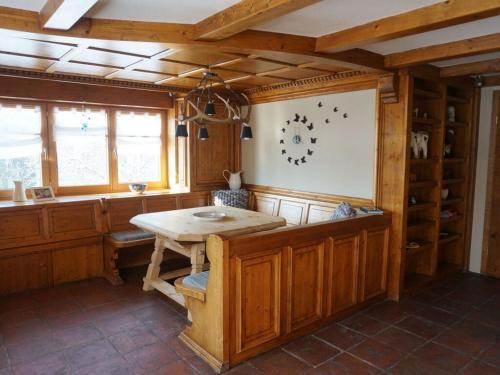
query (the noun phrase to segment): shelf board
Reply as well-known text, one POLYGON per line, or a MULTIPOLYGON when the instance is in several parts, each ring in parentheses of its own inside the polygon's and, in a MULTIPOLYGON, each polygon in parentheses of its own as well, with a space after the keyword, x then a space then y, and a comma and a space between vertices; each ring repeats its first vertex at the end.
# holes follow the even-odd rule
POLYGON ((413 117, 411 121, 415 124, 432 125, 431 126, 440 124, 440 120, 439 119, 431 118, 426 118, 428 119, 421 117, 413 117))
POLYGON ((441 202, 441 206, 447 206, 463 202, 463 198, 449 198, 451 199, 442 200, 441 202))
POLYGON ((444 179, 442 182, 443 185, 448 185, 464 183, 465 181, 464 179, 460 178, 456 178, 454 179, 444 179))
POLYGON ((410 163, 414 165, 425 165, 435 163, 437 162, 437 159, 435 158, 428 158, 426 159, 410 159, 410 163))
POLYGON ((440 246, 459 240, 461 237, 461 235, 459 234, 451 234, 447 236, 440 238, 438 243, 439 243, 440 246))
POLYGON ((458 215, 451 218, 440 218, 440 224, 445 224, 461 220, 463 217, 462 215, 458 215))
POLYGON ((410 188, 418 188, 433 187, 437 186, 437 183, 438 182, 429 180, 430 181, 420 181, 410 182, 410 188))
POLYGON ((469 101, 469 99, 462 97, 461 97, 450 95, 447 96, 447 100, 448 102, 459 103, 468 103, 469 101))
POLYGON ((416 248, 407 248, 405 249, 407 256, 410 256, 418 254, 425 251, 433 249, 434 243, 430 242, 423 242, 420 247, 416 248))
POLYGON ((459 128, 464 128, 468 127, 468 123, 456 122, 446 122, 446 126, 448 127, 459 128))
POLYGON ((433 99, 440 99, 441 97, 440 93, 434 91, 422 89, 415 88, 413 91, 413 93, 414 95, 422 98, 433 99))
POLYGON ((443 161, 445 163, 464 163, 465 161, 465 159, 463 158, 444 158, 443 161))
POLYGON ((424 226, 428 226, 435 225, 436 222, 433 220, 419 219, 417 220, 413 220, 408 222, 407 224, 407 228, 415 228, 424 226))
POLYGON ((411 212, 417 211, 428 208, 433 208, 437 205, 433 202, 421 202, 423 203, 419 203, 412 205, 408 204, 408 211, 411 212))

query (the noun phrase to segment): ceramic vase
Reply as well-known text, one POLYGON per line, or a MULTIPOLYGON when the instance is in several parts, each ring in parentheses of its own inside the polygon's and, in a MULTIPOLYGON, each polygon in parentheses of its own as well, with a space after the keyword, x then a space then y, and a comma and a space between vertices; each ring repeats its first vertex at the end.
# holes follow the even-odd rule
POLYGON ((23 202, 27 200, 25 190, 23 186, 23 182, 21 181, 13 181, 15 186, 14 188, 12 200, 15 202, 23 202))

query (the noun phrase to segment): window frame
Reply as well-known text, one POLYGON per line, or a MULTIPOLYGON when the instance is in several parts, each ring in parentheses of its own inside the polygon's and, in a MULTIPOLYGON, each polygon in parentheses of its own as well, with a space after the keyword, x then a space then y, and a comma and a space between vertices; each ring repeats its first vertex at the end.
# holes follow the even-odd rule
MULTIPOLYGON (((42 140, 41 163, 42 182, 43 186, 52 186, 55 195, 63 196, 70 195, 105 194, 124 192, 129 192, 128 183, 118 183, 118 162, 116 148, 116 112, 130 113, 128 112, 159 114, 161 118, 161 153, 160 157, 161 181, 146 181, 149 189, 154 190, 169 189, 169 163, 168 158, 170 154, 169 149, 168 121, 169 109, 155 109, 124 106, 113 106, 84 104, 85 108, 90 108, 105 111, 107 115, 108 137, 108 145, 107 150, 109 169, 109 183, 104 185, 80 186, 59 186, 58 181, 57 153, 54 130, 54 108, 70 108, 81 107, 83 103, 67 102, 62 103, 56 102, 33 101, 10 99, 0 99, 2 105, 16 106, 20 104, 24 106, 40 106, 41 112, 41 136, 42 140)), ((12 189, 0 190, 0 200, 8 200, 12 198, 12 189)), ((30 194, 28 190, 28 199, 30 194)))

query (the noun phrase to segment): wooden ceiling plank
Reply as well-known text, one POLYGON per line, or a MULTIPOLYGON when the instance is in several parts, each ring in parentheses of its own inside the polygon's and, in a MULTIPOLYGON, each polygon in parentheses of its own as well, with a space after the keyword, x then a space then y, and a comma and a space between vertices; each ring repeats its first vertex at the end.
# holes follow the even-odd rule
MULTIPOLYGON (((146 61, 155 60, 159 60, 173 53, 173 49, 167 49, 165 50, 160 52, 154 55, 147 57, 148 56, 143 56, 140 60, 126 66, 122 68, 118 68, 113 72, 104 77, 106 79, 111 79, 117 75, 122 70, 133 70, 142 63, 146 61)), ((109 52, 116 53, 113 51, 107 51, 109 52)))
POLYGON ((479 1, 463 0, 449 0, 408 12, 388 17, 319 37, 316 42, 316 52, 335 52, 355 48, 372 43, 384 41, 434 30, 476 20, 495 16, 500 14, 500 2, 496 0, 483 0, 479 1))
POLYGON ((44 71, 47 73, 52 73, 56 71, 58 67, 58 63, 63 62, 69 62, 79 53, 83 51, 88 48, 88 44, 84 43, 83 43, 71 49, 52 64, 44 71))
POLYGON ((423 64, 436 61, 449 59, 479 54, 500 51, 500 33, 496 33, 479 37, 462 40, 436 45, 390 54, 385 56, 385 66, 390 69, 399 68, 415 65, 423 64))
POLYGON ((85 15, 90 8, 96 4, 99 0, 47 0, 39 13, 40 23, 44 28, 51 29, 68 30, 85 15))
POLYGON ((474 75, 489 73, 493 73, 500 72, 500 59, 491 59, 493 60, 482 61, 462 64, 446 67, 440 68, 440 77, 452 77, 474 75))
POLYGON ((239 33, 259 24, 311 5, 321 0, 243 0, 227 8, 198 22, 194 27, 194 39, 213 41, 224 39, 239 33))

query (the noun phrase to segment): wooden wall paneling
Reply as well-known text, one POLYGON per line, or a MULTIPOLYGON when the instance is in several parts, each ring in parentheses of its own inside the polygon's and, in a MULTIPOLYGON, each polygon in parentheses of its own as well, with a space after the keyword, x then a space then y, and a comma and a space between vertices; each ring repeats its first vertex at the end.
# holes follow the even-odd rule
POLYGON ((129 222, 132 217, 143 213, 143 206, 142 197, 125 198, 107 199, 105 201, 105 209, 109 231, 123 231, 136 229, 138 228, 129 222))
POLYGON ((188 208, 201 207, 209 205, 210 201, 209 193, 205 191, 206 192, 201 192, 186 194, 180 194, 178 197, 178 208, 181 209, 188 208))
POLYGON ((98 199, 94 201, 66 204, 59 204, 51 205, 46 208, 47 212, 50 239, 54 241, 73 239, 98 235, 103 232, 102 213, 101 203, 98 199))
POLYGON ((389 245, 389 228, 383 228, 378 230, 374 229, 368 230, 363 233, 363 238, 360 255, 359 276, 359 292, 358 301, 361 302, 382 294, 386 292, 387 278, 387 264, 389 245), (370 267, 366 267, 369 263, 370 267))
POLYGON ((349 308, 355 305, 358 301, 358 273, 359 265, 360 235, 350 235, 342 237, 334 237, 329 239, 328 252, 328 256, 329 268, 327 276, 328 292, 328 316, 349 308))
POLYGON ((267 196, 256 193, 254 195, 254 209, 259 212, 261 212, 270 215, 277 215, 279 208, 279 198, 275 197, 267 196))
POLYGON ((51 252, 52 270, 53 284, 56 285, 67 282, 101 276, 103 272, 103 252, 102 237, 97 237, 92 240, 90 240, 83 244, 74 245, 68 244, 69 245, 62 244, 56 249, 51 252))
POLYGON ((293 201, 291 200, 281 199, 279 205, 278 216, 284 217, 287 221, 287 224, 291 224, 296 225, 305 224, 307 217, 307 209, 308 205, 303 202, 293 201))
POLYGON ((301 247, 289 247, 285 250, 288 252, 287 276, 288 280, 286 322, 286 332, 290 332, 309 324, 322 318, 323 300, 323 282, 324 260, 324 242, 301 247))
POLYGON ((324 221, 329 220, 336 206, 332 204, 331 205, 325 204, 310 204, 309 207, 308 214, 306 222, 307 224, 320 222, 324 221))
POLYGON ((152 212, 166 211, 173 210, 177 209, 177 198, 174 196, 162 195, 157 196, 148 196, 144 198, 145 204, 145 212, 149 213, 152 212))
POLYGON ((43 211, 39 206, 34 208, 20 209, 12 208, 14 209, 2 210, 0 213, 0 248, 6 248, 23 246, 32 243, 36 243, 47 239, 48 234, 44 226, 43 211))
POLYGON ((49 253, 44 252, 40 253, 33 253, 24 255, 14 256, 6 258, 0 258, 0 295, 18 292, 31 289, 48 287, 51 283, 50 279, 49 262, 49 253))
POLYGON ((268 250, 256 256, 246 257, 238 257, 235 262, 236 288, 235 308, 236 342, 237 353, 241 352, 276 338, 280 335, 281 273, 281 248, 268 250))

